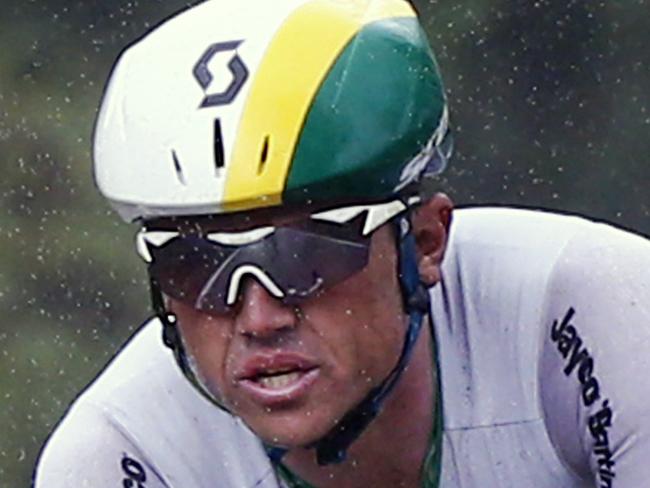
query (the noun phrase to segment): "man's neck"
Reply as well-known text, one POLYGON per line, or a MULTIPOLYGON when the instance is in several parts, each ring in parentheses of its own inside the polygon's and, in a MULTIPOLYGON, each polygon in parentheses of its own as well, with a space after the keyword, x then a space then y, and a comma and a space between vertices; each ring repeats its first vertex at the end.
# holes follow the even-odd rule
POLYGON ((422 466, 430 447, 434 418, 434 407, 437 391, 435 387, 437 382, 430 329, 426 321, 407 367, 403 372, 394 389, 385 400, 382 411, 350 448, 345 462, 337 465, 319 466, 316 461, 314 449, 291 450, 284 458, 285 465, 294 473, 315 487, 321 488, 392 487, 419 487, 422 466))

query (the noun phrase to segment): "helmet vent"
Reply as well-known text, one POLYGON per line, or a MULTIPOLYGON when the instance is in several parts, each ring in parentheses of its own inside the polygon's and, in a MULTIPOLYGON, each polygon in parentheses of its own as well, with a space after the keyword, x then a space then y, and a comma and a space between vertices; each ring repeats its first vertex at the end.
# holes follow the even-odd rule
POLYGON ((175 151, 175 150, 172 149, 172 157, 177 177, 179 181, 182 185, 186 185, 186 181, 184 176, 180 162, 175 151))
POLYGON ((268 157, 270 143, 270 139, 269 135, 265 135, 264 141, 261 152, 260 159, 257 171, 258 175, 260 175, 263 173, 268 157))
POLYGON ((218 117, 214 122, 214 157, 215 167, 217 168, 217 172, 224 167, 224 153, 222 131, 220 120, 218 117))

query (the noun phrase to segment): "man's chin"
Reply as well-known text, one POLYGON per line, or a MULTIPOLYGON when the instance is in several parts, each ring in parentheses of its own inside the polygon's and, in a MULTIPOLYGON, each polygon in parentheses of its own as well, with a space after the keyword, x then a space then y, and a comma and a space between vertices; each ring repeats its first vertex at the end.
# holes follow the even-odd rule
POLYGON ((278 415, 271 418, 267 418, 262 421, 255 419, 243 419, 250 429, 266 444, 278 447, 282 447, 290 450, 309 447, 328 433, 335 424, 335 421, 324 419, 318 419, 314 416, 302 414, 297 416, 293 415, 278 415))

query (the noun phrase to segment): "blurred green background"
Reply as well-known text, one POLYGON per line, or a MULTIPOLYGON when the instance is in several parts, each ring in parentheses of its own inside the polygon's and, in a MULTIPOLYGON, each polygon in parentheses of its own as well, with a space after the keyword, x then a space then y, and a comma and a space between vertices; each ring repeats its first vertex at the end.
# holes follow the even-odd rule
MULTIPOLYGON (((133 227, 122 224, 96 193, 92 180, 90 150, 93 121, 106 77, 117 54, 147 29, 188 3, 175 0, 106 1, 38 0, 3 0, 0 12, 0 156, 5 176, 0 183, 0 403, 0 487, 29 487, 35 460, 43 441, 79 390, 89 382, 149 313, 144 270, 132 250, 133 227)), ((440 183, 460 204, 512 204, 576 212, 649 234, 650 130, 650 94, 649 4, 646 0, 602 1, 463 0, 415 1, 422 13, 446 82, 456 131, 457 153, 449 172, 440 183)))

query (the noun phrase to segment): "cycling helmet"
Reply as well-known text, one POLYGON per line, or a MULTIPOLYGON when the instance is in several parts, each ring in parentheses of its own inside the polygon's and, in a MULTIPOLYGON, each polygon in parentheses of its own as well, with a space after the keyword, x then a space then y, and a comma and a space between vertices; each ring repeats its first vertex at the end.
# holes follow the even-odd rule
POLYGON ((95 179, 101 192, 127 222, 165 216, 215 214, 277 205, 324 204, 385 199, 405 189, 426 173, 440 172, 444 159, 438 154, 447 131, 446 101, 437 65, 411 5, 404 0, 212 0, 190 9, 167 21, 123 52, 113 70, 104 95, 96 125, 94 145, 95 179))
MULTIPOLYGON (((99 189, 125 221, 144 223, 160 218, 246 212, 266 207, 312 206, 323 209, 339 205, 406 200, 416 194, 423 178, 443 171, 451 151, 447 105, 437 64, 412 6, 402 0, 211 0, 176 15, 127 48, 119 57, 106 87, 95 128, 94 147, 94 174, 99 189)), ((428 295, 418 279, 414 240, 405 221, 396 226, 402 291, 409 322, 401 357, 389 376, 315 445, 321 464, 343 460, 347 448, 373 418, 405 367, 428 306, 428 295)), ((159 285, 152 278, 152 296, 155 312, 163 320, 166 344, 173 348, 182 371, 205 395, 211 396, 197 379, 176 332, 173 315, 166 312, 159 285)), ((274 459, 282 450, 269 445, 269 455, 274 459)))

